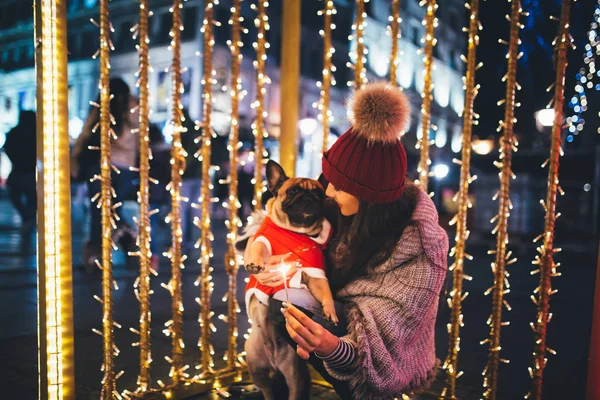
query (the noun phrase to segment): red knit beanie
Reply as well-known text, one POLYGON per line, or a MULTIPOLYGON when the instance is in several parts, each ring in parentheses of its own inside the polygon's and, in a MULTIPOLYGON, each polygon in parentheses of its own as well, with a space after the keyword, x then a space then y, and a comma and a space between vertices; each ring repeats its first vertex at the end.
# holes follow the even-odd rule
POLYGON ((410 116, 410 104, 401 90, 385 82, 366 84, 356 92, 351 105, 351 128, 339 138, 330 149, 323 155, 322 168, 325 178, 338 189, 351 194, 370 203, 388 203, 397 200, 401 197, 405 184, 407 168, 406 154, 399 137, 407 127, 410 116))

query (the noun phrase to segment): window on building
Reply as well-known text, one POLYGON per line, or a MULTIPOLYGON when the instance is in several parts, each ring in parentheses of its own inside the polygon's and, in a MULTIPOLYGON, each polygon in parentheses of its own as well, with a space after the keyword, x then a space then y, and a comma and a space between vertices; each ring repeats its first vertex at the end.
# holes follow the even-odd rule
POLYGON ((412 29, 412 41, 415 46, 420 47, 422 46, 421 41, 422 36, 420 28, 417 26, 413 26, 412 29))
POLYGON ((455 69, 453 70, 458 70, 458 64, 459 56, 457 51, 456 50, 452 50, 450 51, 449 64, 450 68, 455 69))
MULTIPOLYGON (((190 7, 185 9, 185 13, 182 14, 183 20, 184 30, 181 36, 184 41, 190 40, 194 39, 196 31, 196 23, 197 19, 198 11, 197 7, 190 7)), ((216 30, 225 29, 229 30, 229 26, 227 23, 228 19, 223 19, 219 16, 219 20, 222 24, 221 28, 215 26, 214 29, 216 30)), ((216 9, 220 10, 221 8, 216 9)))
POLYGON ((440 45, 439 40, 436 46, 433 46, 433 55, 435 59, 439 60, 444 62, 445 61, 442 56, 440 50, 440 45))
POLYGON ((461 32, 462 28, 460 24, 460 19, 457 13, 453 11, 452 10, 449 14, 449 25, 452 30, 452 31, 456 33, 461 32))
POLYGON ((373 1, 368 1, 370 2, 364 3, 364 9, 368 17, 374 18, 375 17, 373 13, 374 9, 373 8, 373 1))

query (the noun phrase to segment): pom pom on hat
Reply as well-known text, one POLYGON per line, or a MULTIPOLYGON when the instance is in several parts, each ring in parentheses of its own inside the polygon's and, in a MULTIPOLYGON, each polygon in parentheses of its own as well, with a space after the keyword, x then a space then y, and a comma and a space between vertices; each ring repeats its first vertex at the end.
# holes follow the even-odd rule
POLYGON ((410 119, 410 105, 408 100, 402 91, 398 88, 386 82, 379 82, 365 85, 355 93, 350 106, 352 113, 351 117, 352 129, 355 134, 368 140, 369 143, 379 142, 384 143, 394 143, 399 139, 402 132, 406 129, 410 119))

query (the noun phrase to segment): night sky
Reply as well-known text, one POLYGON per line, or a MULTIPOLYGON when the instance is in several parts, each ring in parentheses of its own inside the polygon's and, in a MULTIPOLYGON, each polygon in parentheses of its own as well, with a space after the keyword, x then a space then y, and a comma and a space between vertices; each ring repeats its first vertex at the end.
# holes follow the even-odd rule
MULTIPOLYGON (((561 0, 522 0, 522 8, 531 14, 527 17, 523 16, 521 20, 526 27, 519 33, 523 43, 520 48, 524 53, 517 66, 517 80, 522 87, 522 91, 517 91, 516 100, 523 105, 515 111, 519 121, 515 127, 515 133, 519 135, 522 145, 528 145, 536 133, 534 111, 545 108, 554 93, 547 93, 546 89, 555 79, 555 69, 552 43, 558 32, 558 21, 550 21, 550 16, 560 17, 561 0)), ((506 55, 508 47, 497 42, 499 38, 507 40, 509 35, 509 23, 503 16, 511 12, 509 1, 489 0, 480 4, 480 16, 484 29, 480 33, 480 45, 477 51, 477 59, 485 64, 477 73, 476 82, 481 84, 481 90, 475 102, 475 112, 481 114, 480 125, 473 131, 483 139, 491 135, 500 135, 496 131, 499 121, 504 119, 504 106, 497 106, 497 101, 505 97, 505 84, 500 80, 506 71, 507 65, 506 55)), ((593 0, 579 0, 571 7, 571 23, 570 30, 577 46, 576 50, 569 50, 565 92, 565 118, 573 113, 566 105, 574 93, 575 76, 583 64, 584 47, 587 42, 587 33, 593 18, 594 8, 597 2, 593 0)), ((596 135, 599 96, 592 90, 588 90, 589 109, 585 114, 587 122, 582 134, 596 135)))

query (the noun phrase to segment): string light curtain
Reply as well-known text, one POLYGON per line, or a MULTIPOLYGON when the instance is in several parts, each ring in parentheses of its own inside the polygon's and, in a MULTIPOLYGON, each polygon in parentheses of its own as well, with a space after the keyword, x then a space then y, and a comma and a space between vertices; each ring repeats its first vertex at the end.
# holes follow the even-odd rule
POLYGON ((509 275, 505 267, 517 261, 507 249, 509 238, 507 230, 508 226, 508 219, 512 205, 509 198, 510 190, 510 180, 515 178, 511 168, 512 151, 517 151, 517 142, 513 134, 513 129, 516 119, 514 114, 515 102, 515 90, 521 88, 516 81, 517 61, 523 53, 518 54, 519 39, 518 34, 523 25, 518 21, 523 13, 519 0, 511 0, 511 15, 506 17, 510 22, 510 39, 508 43, 502 40, 499 42, 508 44, 508 70, 502 80, 506 82, 506 98, 498 104, 505 103, 505 117, 498 127, 498 131, 504 130, 503 136, 500 141, 500 154, 499 161, 493 162, 500 171, 500 188, 494 198, 499 200, 499 213, 490 221, 497 224, 491 233, 496 235, 496 249, 488 252, 490 254, 495 254, 495 260, 491 266, 494 277, 494 285, 485 292, 486 295, 493 294, 492 311, 488 323, 490 330, 489 338, 480 343, 484 344, 489 343, 489 350, 488 361, 484 371, 484 398, 495 400, 498 385, 497 378, 499 362, 508 363, 510 360, 500 359, 500 331, 502 326, 507 326, 510 322, 502 322, 502 308, 506 307, 510 311, 510 307, 504 299, 504 295, 510 292, 508 279, 509 275))
POLYGON ((110 98, 110 50, 114 50, 110 37, 112 29, 109 19, 108 0, 100 0, 100 47, 99 51, 100 61, 100 79, 99 83, 100 95, 100 106, 100 120, 99 125, 101 138, 100 143, 100 158, 101 174, 91 179, 101 181, 101 193, 93 197, 99 201, 98 205, 101 209, 102 249, 101 261, 98 265, 102 271, 102 298, 94 296, 103 306, 103 332, 98 332, 103 338, 103 362, 102 369, 104 376, 102 383, 101 399, 111 399, 119 396, 115 382, 118 377, 122 375, 122 371, 116 375, 114 369, 114 357, 120 353, 114 342, 114 327, 120 327, 113 320, 113 302, 112 298, 113 284, 112 264, 112 251, 114 244, 112 238, 113 229, 116 229, 115 217, 113 213, 119 204, 112 205, 112 198, 116 195, 111 185, 111 139, 116 138, 116 133, 111 129, 110 98))
POLYGON ((234 370, 240 366, 237 360, 238 331, 237 326, 237 314, 239 307, 237 300, 237 276, 239 264, 236 254, 235 243, 238 236, 238 230, 243 224, 237 213, 241 206, 238 195, 238 168, 239 162, 238 151, 242 144, 239 140, 239 106, 241 98, 242 80, 240 74, 241 62, 243 57, 240 50, 243 45, 241 38, 241 0, 233 0, 231 10, 232 14, 229 23, 232 28, 232 39, 227 43, 231 51, 231 119, 231 123, 228 148, 230 155, 230 172, 227 180, 229 185, 229 202, 224 204, 229 212, 229 219, 224 222, 228 228, 227 241, 228 247, 225 256, 225 269, 228 275, 228 291, 224 299, 227 303, 227 317, 219 316, 228 326, 228 346, 224 359, 227 363, 227 370, 234 370))
POLYGON ((333 74, 336 69, 332 62, 332 57, 335 50, 331 38, 332 32, 335 28, 335 24, 332 23, 332 16, 336 14, 337 10, 335 9, 333 0, 326 0, 325 9, 317 11, 319 16, 324 15, 324 28, 319 32, 323 39, 324 46, 323 53, 323 75, 322 82, 317 82, 317 85, 320 89, 320 99, 317 106, 320 112, 318 117, 323 125, 323 141, 322 152, 325 153, 328 149, 328 141, 330 130, 330 124, 333 120, 333 116, 330 108, 329 110, 331 86, 336 84, 333 74))
POLYGON ((392 0, 391 9, 391 15, 389 19, 390 24, 388 32, 390 33, 392 47, 390 59, 390 81, 393 86, 398 86, 397 77, 397 72, 399 64, 399 60, 398 56, 399 52, 399 41, 401 37, 400 28, 400 24, 402 20, 400 17, 400 0, 392 0))
POLYGON ((270 3, 266 0, 258 0, 258 8, 255 4, 251 4, 251 8, 258 13, 254 21, 255 25, 258 30, 257 39, 253 44, 256 54, 256 59, 253 63, 257 73, 257 86, 256 99, 252 106, 256 111, 256 119, 252 126, 253 133, 255 138, 255 146, 254 157, 256 168, 253 182, 254 186, 254 196, 253 200, 254 210, 258 211, 262 209, 262 195, 266 188, 263 177, 262 167, 266 162, 263 141, 268 135, 265 129, 265 121, 268 115, 264 108, 264 96, 266 92, 266 85, 272 83, 266 73, 266 64, 267 56, 266 51, 270 46, 266 39, 266 33, 270 28, 266 11, 270 3))
POLYGON ((75 399, 72 276, 69 156, 67 83, 68 79, 66 35, 67 29, 66 0, 36 0, 34 5, 37 99, 37 158, 42 164, 37 170, 38 216, 38 320, 39 398, 51 400, 75 399))
POLYGON ((139 343, 133 343, 140 346, 140 371, 138 379, 138 388, 136 393, 143 393, 149 390, 150 376, 151 350, 150 336, 151 324, 150 301, 150 260, 152 255, 150 248, 151 234, 149 196, 149 160, 150 156, 149 141, 149 85, 148 81, 149 65, 149 56, 148 17, 149 19, 148 0, 140 0, 139 11, 139 21, 137 29, 137 36, 139 36, 139 43, 136 47, 139 54, 139 65, 137 86, 139 87, 139 109, 140 113, 139 120, 139 183, 138 201, 140 209, 139 219, 138 254, 140 262, 140 274, 134 285, 134 290, 140 305, 139 331, 130 329, 139 335, 139 343))
POLYGON ((415 148, 420 149, 420 159, 417 171, 419 175, 417 183, 426 193, 428 189, 428 180, 431 161, 429 153, 430 143, 431 115, 431 103, 433 99, 432 91, 434 86, 432 82, 433 56, 433 48, 436 44, 437 40, 434 35, 434 30, 438 23, 435 13, 438 7, 435 0, 422 0, 419 6, 426 6, 426 15, 423 24, 426 30, 425 36, 422 40, 424 43, 423 53, 424 51, 424 72, 424 88, 422 94, 423 101, 421 110, 422 120, 422 127, 421 136, 415 148))
MULTIPOLYGON (((586 91, 593 89, 596 91, 600 91, 600 83, 598 83, 598 72, 596 64, 596 55, 600 55, 600 34, 598 31, 600 24, 600 0, 598 0, 594 10, 593 19, 588 30, 587 35, 588 42, 585 44, 584 63, 576 75, 575 92, 568 105, 573 109, 573 115, 567 118, 567 122, 569 125, 569 136, 567 136, 567 141, 572 141, 574 136, 579 134, 583 129, 585 125, 585 119, 582 117, 588 108, 588 99, 586 91)), ((597 127, 597 133, 600 133, 600 127, 597 127)))
POLYGON ((201 308, 199 320, 201 330, 198 345, 201 352, 201 362, 198 366, 201 378, 212 374, 214 365, 212 358, 214 350, 210 342, 210 333, 216 329, 210 318, 214 315, 210 308, 210 299, 214 285, 211 274, 213 269, 210 265, 210 261, 213 255, 212 246, 214 239, 211 229, 210 211, 213 200, 211 196, 212 185, 210 176, 211 148, 211 139, 214 134, 211 126, 212 100, 212 86, 215 81, 213 77, 215 73, 213 69, 213 47, 215 43, 213 33, 213 15, 214 7, 219 1, 207 0, 205 10, 203 24, 201 31, 204 36, 203 63, 203 102, 202 141, 201 154, 199 158, 202 162, 201 214, 200 226, 201 230, 200 245, 201 253, 199 261, 201 265, 201 274, 196 283, 200 288, 200 296, 197 300, 201 308))
POLYGON ((549 311, 549 304, 550 296, 556 293, 556 289, 552 290, 551 278, 561 275, 557 272, 558 264, 554 260, 554 253, 559 252, 559 248, 554 247, 555 220, 560 216, 556 212, 557 193, 565 194, 559 186, 559 160, 562 152, 561 145, 561 138, 563 123, 564 86, 568 47, 571 43, 569 35, 569 24, 571 0, 563 0, 558 36, 554 41, 557 57, 557 62, 554 100, 553 98, 555 116, 552 132, 550 155, 544 165, 548 165, 548 187, 546 201, 539 200, 546 211, 544 233, 536 238, 534 242, 542 239, 542 245, 537 248, 538 254, 533 262, 538 268, 532 274, 540 273, 540 283, 531 298, 538 308, 536 320, 531 325, 535 335, 534 350, 534 366, 529 369, 532 380, 532 392, 534 400, 541 400, 543 389, 543 375, 548 353, 557 354, 554 350, 546 346, 546 337, 547 327, 552 315, 549 311))
POLYGON ((181 271, 184 266, 185 258, 182 254, 181 247, 182 239, 181 216, 181 203, 184 199, 181 196, 182 177, 185 167, 185 158, 186 154, 181 143, 181 134, 184 130, 182 125, 183 119, 181 97, 183 90, 181 78, 181 32, 184 28, 181 19, 181 14, 183 5, 181 0, 174 0, 170 11, 173 17, 173 24, 170 33, 171 38, 170 47, 172 52, 171 77, 172 89, 171 98, 172 124, 171 161, 171 180, 166 188, 171 192, 171 211, 167 220, 171 226, 171 248, 166 255, 171 260, 171 279, 167 285, 162 284, 171 294, 172 319, 166 322, 165 333, 171 336, 172 350, 171 357, 165 357, 171 366, 169 375, 175 385, 187 377, 186 368, 183 364, 183 350, 185 346, 183 338, 183 310, 181 271))
POLYGON ((356 12, 355 21, 351 28, 355 32, 348 37, 350 42, 355 36, 356 40, 356 48, 355 52, 350 52, 350 59, 356 58, 355 66, 348 62, 347 67, 354 69, 354 81, 349 81, 347 86, 354 86, 354 90, 358 90, 362 85, 367 83, 366 69, 365 67, 366 59, 365 55, 367 51, 364 44, 364 30, 367 24, 365 20, 367 15, 365 11, 365 3, 369 2, 369 0, 356 0, 356 12))
POLYGON ((451 225, 456 224, 456 243, 449 255, 456 258, 450 269, 453 274, 453 286, 448 299, 448 303, 451 310, 451 320, 448 325, 449 341, 449 352, 443 367, 446 371, 446 386, 441 395, 452 399, 456 399, 456 379, 463 374, 457 370, 458 354, 460 350, 460 329, 463 325, 462 302, 468 295, 468 291, 463 294, 463 280, 471 280, 470 276, 464 274, 464 260, 473 258, 465 252, 469 232, 467 228, 467 216, 468 210, 472 205, 469 200, 469 186, 477 177, 470 174, 471 141, 472 127, 474 120, 473 104, 479 88, 475 85, 476 57, 476 50, 479 43, 478 32, 481 28, 479 21, 479 0, 472 0, 467 6, 470 10, 468 34, 468 41, 467 68, 465 78, 465 106, 463 116, 462 159, 453 161, 461 166, 459 189, 456 199, 458 203, 458 212, 451 221, 451 225))

